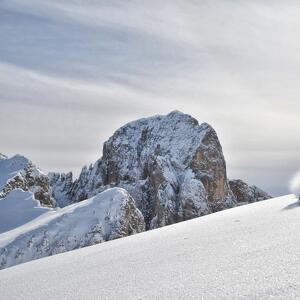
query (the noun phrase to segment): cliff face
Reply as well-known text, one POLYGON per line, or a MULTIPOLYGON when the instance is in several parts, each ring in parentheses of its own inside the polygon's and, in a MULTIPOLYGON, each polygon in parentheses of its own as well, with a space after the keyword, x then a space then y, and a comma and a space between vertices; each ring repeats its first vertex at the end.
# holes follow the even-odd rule
POLYGON ((228 181, 226 169, 226 163, 222 152, 222 148, 216 133, 212 127, 206 123, 199 124, 197 120, 188 115, 175 111, 165 116, 160 115, 131 122, 120 128, 103 145, 103 155, 95 164, 83 168, 79 178, 72 183, 72 174, 51 174, 50 181, 52 194, 62 206, 89 198, 111 187, 121 187, 127 190, 135 200, 145 219, 147 229, 155 228, 178 222, 235 206, 238 203, 248 203, 270 198, 268 194, 254 186, 250 186, 239 180, 228 181))
POLYGON ((157 116, 132 122, 117 130, 114 134, 104 145, 102 163, 104 185, 117 185, 132 186, 134 196, 146 217, 147 225, 154 228, 170 224, 205 214, 209 212, 233 206, 234 198, 227 183, 226 166, 221 147, 216 134, 212 127, 205 123, 199 124, 193 117, 177 112, 173 112, 165 116, 157 116))
POLYGON ((188 115, 176 111, 164 116, 156 116, 142 119, 129 123, 117 130, 109 140, 103 146, 103 157, 92 166, 83 168, 79 178, 68 192, 71 196, 71 202, 76 202, 90 197, 110 187, 122 187, 129 191, 145 218, 147 228, 154 228, 189 219, 222 209, 231 207, 235 205, 235 198, 231 191, 227 180, 226 165, 221 146, 216 133, 212 127, 205 123, 199 124, 197 120, 188 115))
POLYGON ((51 196, 55 199, 56 199, 57 205, 60 207, 64 207, 68 205, 72 202, 72 198, 71 191, 73 184, 73 177, 72 172, 66 173, 56 173, 52 172, 48 174, 50 189, 51 196))

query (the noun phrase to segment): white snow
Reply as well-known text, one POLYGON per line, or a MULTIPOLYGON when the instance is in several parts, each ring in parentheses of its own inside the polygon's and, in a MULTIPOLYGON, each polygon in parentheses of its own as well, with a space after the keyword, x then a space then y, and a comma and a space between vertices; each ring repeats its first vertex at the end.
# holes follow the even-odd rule
POLYGON ((295 196, 289 195, 228 210, 129 237, 31 262, 0 271, 0 299, 169 299, 300 299, 300 264, 299 255, 300 251, 299 218, 300 208, 295 196))
POLYGON ((126 172, 134 178, 143 177, 134 173, 143 171, 138 169, 139 162, 147 162, 152 154, 156 152, 160 155, 170 159, 173 165, 180 168, 189 164, 195 153, 202 143, 202 140, 208 132, 213 129, 207 124, 202 122, 199 126, 198 121, 190 116, 179 111, 174 111, 166 115, 157 115, 152 117, 139 119, 126 124, 117 130, 114 134, 106 143, 110 143, 118 149, 118 167, 121 173, 126 172))
MULTIPOLYGON (((81 202, 70 205, 61 209, 51 210, 37 218, 13 230, 0 234, 0 269, 39 258, 87 246, 126 235, 128 235, 122 231, 127 230, 127 226, 131 226, 132 219, 137 218, 143 224, 137 228, 133 227, 131 234, 145 230, 144 229, 143 217, 141 213, 134 205, 134 201, 124 189, 116 188, 108 189, 94 197, 81 202)), ((0 201, 6 201, 9 205, 0 207, 0 211, 3 207, 3 215, 5 215, 7 206, 9 208, 8 213, 13 216, 13 204, 17 203, 19 199, 14 197, 16 192, 14 190, 10 199, 0 201)), ((32 215, 31 206, 28 211, 24 210, 23 217, 29 219, 32 215)), ((22 216, 16 215, 16 222, 22 222, 22 216)), ((1 220, 0 224, 10 220, 1 220)))
POLYGON ((51 209, 45 207, 41 207, 40 202, 36 200, 31 192, 24 191, 20 189, 16 189, 11 191, 7 196, 0 200, 0 233, 11 230, 24 224, 36 218, 42 214, 47 212, 51 209))

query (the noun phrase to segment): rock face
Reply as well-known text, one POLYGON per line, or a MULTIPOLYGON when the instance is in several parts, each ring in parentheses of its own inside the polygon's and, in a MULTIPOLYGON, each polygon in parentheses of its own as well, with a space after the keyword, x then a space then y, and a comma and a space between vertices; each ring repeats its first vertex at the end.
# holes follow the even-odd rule
POLYGON ((226 166, 221 146, 216 133, 212 127, 205 123, 199 124, 197 120, 188 115, 176 111, 164 116, 156 116, 142 119, 129 123, 117 130, 109 140, 103 146, 103 157, 90 167, 83 169, 79 178, 74 183, 70 193, 72 201, 76 202, 94 195, 109 187, 117 186, 126 189, 135 200, 145 219, 147 228, 154 228, 197 217, 212 212, 235 206, 235 198, 231 191, 227 181, 226 166))
POLYGON ((102 162, 100 158, 93 166, 92 164, 88 167, 83 167, 79 177, 74 183, 70 192, 73 202, 77 202, 92 196, 104 190, 110 186, 104 187, 102 176, 103 178, 102 162))
POLYGON ((48 174, 50 189, 51 196, 55 199, 56 199, 57 205, 60 207, 64 207, 72 203, 72 197, 71 192, 73 184, 73 177, 72 172, 66 173, 56 173, 52 172, 48 174))
POLYGON ((35 199, 39 200, 42 205, 50 207, 54 205, 54 199, 51 197, 49 189, 49 181, 48 177, 44 174, 24 156, 18 155, 8 158, 2 155, 2 159, 0 159, 0 198, 6 197, 9 193, 15 189, 19 188, 25 191, 31 191, 34 195, 35 199))
POLYGON ((268 195, 268 194, 257 187, 255 186, 249 186, 248 184, 241 180, 230 180, 229 183, 231 189, 236 198, 238 203, 240 204, 244 204, 251 203, 255 202, 272 198, 272 196, 268 195))
POLYGON ((13 231, 8 234, 3 234, 0 241, 0 269, 35 259, 91 245, 141 232, 145 230, 145 225, 143 215, 136 207, 135 202, 128 192, 123 189, 117 188, 113 188, 99 194, 94 197, 55 211, 51 211, 42 215, 32 223, 26 224, 21 227, 21 232, 16 232, 16 236, 12 239, 13 231))

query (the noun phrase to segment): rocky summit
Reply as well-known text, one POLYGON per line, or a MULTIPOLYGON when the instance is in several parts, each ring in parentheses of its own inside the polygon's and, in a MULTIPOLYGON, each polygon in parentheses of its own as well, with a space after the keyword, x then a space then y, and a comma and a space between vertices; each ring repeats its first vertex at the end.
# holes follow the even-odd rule
POLYGON ((131 122, 117 130, 109 140, 104 143, 102 158, 88 168, 84 167, 79 177, 63 196, 70 199, 74 203, 90 197, 109 187, 121 187, 127 190, 135 200, 145 219, 147 228, 155 228, 204 215, 216 211, 232 207, 236 204, 236 199, 229 186, 227 177, 225 160, 222 152, 222 148, 214 129, 206 123, 199 124, 197 120, 190 116, 177 111, 174 111, 165 116, 160 115, 131 122))

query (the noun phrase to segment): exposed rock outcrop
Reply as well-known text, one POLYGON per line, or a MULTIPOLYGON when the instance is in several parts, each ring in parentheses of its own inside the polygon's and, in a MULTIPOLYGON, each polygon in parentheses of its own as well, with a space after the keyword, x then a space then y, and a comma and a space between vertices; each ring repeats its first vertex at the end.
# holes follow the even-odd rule
POLYGON ((129 123, 117 130, 109 140, 103 146, 103 157, 97 161, 95 165, 83 169, 78 180, 74 182, 71 193, 74 202, 90 197, 108 187, 116 186, 125 188, 132 195, 145 218, 147 228, 154 228, 193 218, 215 211, 235 206, 235 198, 230 189, 227 180, 226 165, 221 146, 216 133, 212 127, 205 123, 199 124, 197 120, 188 115, 176 111, 164 116, 156 116, 142 119, 129 123))
POLYGON ((110 186, 104 187, 102 178, 103 176, 102 164, 102 160, 99 158, 93 166, 92 164, 88 167, 83 167, 79 177, 74 183, 71 192, 73 202, 77 202, 90 197, 104 190, 110 186))
POLYGON ((137 208, 133 199, 125 189, 113 188, 99 194, 92 198, 43 215, 36 219, 34 224, 26 224, 22 226, 22 231, 17 233, 15 238, 11 239, 13 232, 7 235, 3 234, 0 243, 0 269, 28 261, 72 250, 141 232, 145 230, 145 225, 143 215, 137 208))
POLYGON ((19 188, 25 191, 31 191, 34 195, 35 199, 39 200, 42 205, 47 206, 54 206, 54 199, 51 197, 49 189, 49 181, 48 177, 44 174, 34 165, 28 159, 23 156, 19 155, 14 156, 10 158, 1 157, 3 158, 0 161, 0 198, 6 197, 12 190, 19 188))
POLYGON ((50 189, 51 195, 55 200, 56 198, 57 205, 60 207, 64 207, 72 203, 72 195, 71 191, 73 186, 73 177, 72 172, 66 173, 56 173, 52 172, 48 174, 50 189))
POLYGON ((272 196, 271 196, 257 187, 248 185, 248 184, 241 180, 230 180, 229 183, 231 189, 236 198, 238 203, 240 204, 244 204, 251 203, 255 202, 272 198, 272 196))

